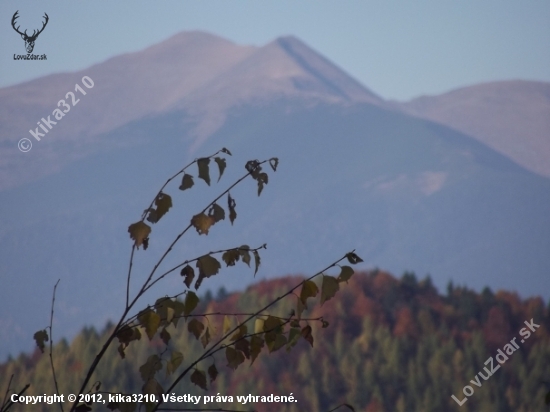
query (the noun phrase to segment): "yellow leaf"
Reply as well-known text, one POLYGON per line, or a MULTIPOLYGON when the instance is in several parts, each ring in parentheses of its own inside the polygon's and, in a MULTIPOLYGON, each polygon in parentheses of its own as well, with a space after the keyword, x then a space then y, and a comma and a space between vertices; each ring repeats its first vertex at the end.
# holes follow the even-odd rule
POLYGON ((327 301, 334 297, 336 293, 339 289, 339 284, 337 279, 331 276, 323 276, 323 280, 321 290, 321 306, 327 301))
POLYGON ((155 204, 157 208, 156 211, 157 223, 163 215, 164 216, 172 206, 172 200, 170 196, 166 194, 161 192, 157 198, 155 200, 155 204))
POLYGON ((194 335, 197 340, 199 339, 204 329, 204 325, 199 321, 195 319, 192 319, 188 324, 188 331, 194 335))
POLYGON ((304 281, 300 295, 300 299, 305 307, 307 308, 307 298, 316 296, 318 292, 318 288, 316 284, 312 281, 311 280, 307 280, 305 281, 304 281))
POLYGON ((341 272, 338 277, 338 282, 343 282, 344 280, 347 284, 347 282, 351 277, 354 273, 354 270, 349 266, 342 266, 341 268, 341 272))
POLYGON ((150 309, 146 309, 138 314, 138 319, 140 323, 144 328, 148 337, 151 340, 155 334, 160 324, 161 319, 159 315, 150 309))
POLYGON ((256 318, 255 320, 254 331, 255 334, 260 333, 264 331, 264 326, 265 320, 260 318, 256 318))
POLYGON ((185 301, 184 304, 184 316, 187 316, 186 317, 195 309, 199 302, 199 299, 195 293, 191 291, 188 291, 186 295, 185 301))
POLYGON ((201 213, 196 215, 191 219, 191 223, 195 228, 199 234, 199 235, 203 234, 208 235, 209 229, 215 222, 214 218, 203 213, 201 213))
POLYGON ((128 229, 130 236, 134 241, 137 248, 139 248, 143 244, 145 239, 147 239, 150 233, 151 233, 151 229, 148 225, 141 221, 135 223, 130 225, 128 229))
POLYGON ((228 316, 224 316, 223 327, 223 335, 226 335, 231 328, 231 321, 229 317, 228 316))

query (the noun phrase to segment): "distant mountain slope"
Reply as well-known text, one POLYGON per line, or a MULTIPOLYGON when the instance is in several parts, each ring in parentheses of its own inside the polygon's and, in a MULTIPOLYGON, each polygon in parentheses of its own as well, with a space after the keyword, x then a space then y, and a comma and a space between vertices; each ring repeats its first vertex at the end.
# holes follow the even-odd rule
MULTIPOLYGON (((513 289, 524 295, 541 294, 547 297, 550 290, 550 213, 550 180, 530 172, 471 136, 435 122, 409 115, 382 100, 294 37, 278 39, 261 48, 239 46, 205 33, 182 33, 141 52, 119 56, 78 73, 56 75, 0 90, 0 273, 9 288, 0 288, 0 355, 22 348, 28 334, 41 327, 43 320, 36 316, 35 307, 48 308, 51 296, 47 287, 62 279, 58 293, 60 334, 73 335, 88 319, 106 320, 117 310, 129 253, 128 225, 137 219, 165 179, 194 157, 210 154, 225 146, 234 152, 222 181, 208 192, 200 181, 190 194, 171 187, 176 206, 154 230, 150 250, 139 255, 142 270, 181 227, 216 194, 244 171, 243 164, 252 158, 280 157, 281 165, 258 200, 252 183, 235 190, 239 216, 233 227, 224 221, 207 238, 190 233, 167 264, 182 256, 193 257, 212 249, 212 242, 222 248, 244 244, 269 244, 259 276, 316 270, 328 260, 356 248, 370 267, 377 266, 399 273, 408 270, 431 274, 437 287, 444 287, 449 280, 481 289, 485 286, 513 289), (41 117, 46 116, 84 74, 93 78, 96 85, 29 153, 20 153, 15 145, 41 117), (31 295, 34 305, 23 305, 31 295)), ((222 281, 231 288, 247 285, 251 278, 238 273, 212 281, 208 287, 218 287, 222 281)), ((178 276, 166 289, 182 287, 178 276)))
POLYGON ((438 122, 456 129, 475 137, 488 146, 512 159, 527 169, 550 178, 550 83, 527 81, 504 81, 481 84, 456 90, 437 96, 424 96, 399 105, 408 113, 438 122))
MULTIPOLYGON (((298 271, 309 273, 341 254, 355 248, 370 266, 384 267, 398 274, 410 269, 420 274, 430 273, 439 288, 451 281, 480 289, 485 287, 514 289, 524 296, 539 294, 547 297, 550 290, 550 235, 550 180, 529 172, 470 137, 440 125, 367 104, 349 106, 326 103, 308 107, 309 100, 290 99, 262 106, 249 105, 231 110, 224 125, 200 146, 199 154, 209 154, 226 145, 234 154, 221 183, 205 193, 205 184, 199 181, 192 193, 178 191, 178 182, 165 190, 174 197, 175 207, 154 229, 150 250, 139 254, 142 271, 161 252, 160 248, 214 195, 242 173, 247 159, 279 156, 281 165, 258 200, 253 183, 245 183, 234 195, 239 216, 233 227, 227 221, 214 228, 208 237, 189 234, 166 264, 179 263, 179 258, 197 256, 210 250, 245 244, 255 245, 268 244, 259 277, 298 271)), ((139 216, 163 181, 187 162, 191 126, 181 127, 185 112, 177 111, 139 120, 99 137, 106 149, 33 183, 3 192, 0 214, 0 271, 11 287, 0 290, 1 311, 4 321, 24 325, 26 334, 41 326, 34 312, 35 305, 12 312, 29 294, 29 284, 40 297, 39 307, 48 307, 49 295, 42 288, 64 279, 57 298, 65 306, 57 312, 61 323, 70 326, 58 333, 73 334, 84 319, 113 317, 118 307, 129 251, 128 225, 139 216)), ((217 287, 223 283, 232 288, 246 285, 251 277, 241 274, 207 281, 207 287, 217 287)), ((4 348, 19 347, 20 338, 9 327, 1 335, 4 348)), ((182 286, 177 274, 165 293, 182 286)))

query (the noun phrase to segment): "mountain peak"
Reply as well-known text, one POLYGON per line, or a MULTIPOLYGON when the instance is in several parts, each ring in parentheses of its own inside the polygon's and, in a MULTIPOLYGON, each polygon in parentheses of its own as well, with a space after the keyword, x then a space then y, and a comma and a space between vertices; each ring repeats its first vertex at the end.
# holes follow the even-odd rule
MULTIPOLYGON (((373 93, 358 82, 333 63, 312 49, 295 36, 290 35, 277 38, 274 42, 286 52, 288 56, 294 60, 302 69, 308 75, 317 80, 324 91, 333 94, 351 102, 366 102, 379 105, 383 103, 383 99, 373 93)), ((299 82, 296 86, 300 88, 299 82)))
MULTIPOLYGON (((64 96, 69 83, 75 85, 85 76, 92 78, 96 86, 85 100, 86 110, 75 110, 55 131, 57 142, 81 141, 84 136, 98 136, 143 118, 182 109, 192 120, 196 145, 211 136, 224 122, 229 109, 236 106, 285 99, 336 104, 365 103, 383 105, 384 101, 325 58, 294 36, 280 37, 262 47, 238 45, 215 35, 199 31, 180 32, 162 42, 137 52, 122 54, 78 72, 57 74, 0 90, 0 135, 4 141, 14 141, 26 136, 20 132, 52 110, 51 96, 64 96)), ((5 156, 12 158, 14 153, 6 152, 5 156)))

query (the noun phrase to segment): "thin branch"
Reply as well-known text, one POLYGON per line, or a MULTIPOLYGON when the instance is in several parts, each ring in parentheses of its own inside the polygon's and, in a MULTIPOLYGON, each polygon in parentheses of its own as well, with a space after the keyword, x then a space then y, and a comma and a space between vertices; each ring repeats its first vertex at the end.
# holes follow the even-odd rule
MULTIPOLYGON (((270 329, 259 332, 249 333, 251 334, 246 334, 239 338, 229 343, 221 345, 209 354, 208 357, 212 356, 216 353, 220 351, 229 347, 234 346, 240 341, 248 338, 272 332, 276 330, 281 327, 283 327, 291 322, 291 318, 285 318, 285 320, 282 324, 270 329)), ((243 323, 239 324, 242 325, 243 323)))
POLYGON ((4 398, 1 406, 0 407, 0 412, 4 410, 5 409, 3 409, 7 401, 8 397, 8 395, 12 380, 13 380, 14 374, 12 374, 8 383, 8 384, 4 398))
MULTIPOLYGON (((175 245, 181 238, 193 225, 191 221, 186 228, 176 236, 176 237, 162 256, 155 265, 148 277, 139 293, 136 296, 130 305, 130 308, 138 300, 145 291, 157 269, 164 260, 172 250, 175 245)), ((228 193, 236 186, 254 172, 250 171, 244 175, 236 181, 218 196, 199 212, 199 214, 205 212, 214 204, 220 199, 228 193)), ((259 162, 258 166, 266 162, 266 161, 259 162)))
MULTIPOLYGON (((22 395, 30 386, 30 384, 27 384, 17 395, 18 397, 22 395)), ((10 402, 6 405, 5 409, 2 409, 3 412, 8 410, 8 409, 15 403, 10 400, 10 402)))
MULTIPOLYGON (((125 318, 128 313, 129 309, 127 308, 122 315, 119 321, 111 334, 107 339, 100 351, 96 356, 89 369, 81 387, 76 397, 77 401, 81 393, 82 394, 85 390, 87 385, 99 362, 115 337, 125 318)), ((76 408, 79 402, 75 401, 69 411, 73 412, 76 408)))
MULTIPOLYGON (((141 220, 142 221, 146 218, 147 212, 151 209, 154 204, 155 201, 162 192, 167 185, 174 179, 181 174, 185 172, 185 170, 194 164, 200 159, 198 157, 197 159, 195 159, 179 171, 169 178, 159 190, 151 202, 148 208, 143 212, 141 220)), ((223 151, 223 149, 220 149, 215 153, 209 156, 203 157, 201 159, 212 158, 223 151)))
MULTIPOLYGON (((54 287, 52 299, 51 313, 50 320, 50 327, 49 325, 50 333, 50 349, 49 353, 50 361, 56 392, 59 397, 60 393, 56 376, 55 369, 53 359, 53 322, 54 308, 56 289, 60 280, 59 278, 54 287)), ((64 412, 63 405, 61 401, 59 401, 59 406, 62 412, 64 412)))
MULTIPOLYGON (((168 179, 159 190, 151 202, 148 208, 146 208, 141 217, 140 222, 144 221, 149 211, 152 207, 155 201, 162 192, 167 185, 174 179, 195 163, 196 163, 198 159, 194 159, 193 161, 188 164, 168 179)), ((127 278, 126 303, 126 308, 128 308, 129 300, 129 294, 131 274, 133 265, 133 260, 135 249, 135 243, 132 247, 127 278)), ((206 158, 211 158, 224 151, 222 148, 212 155, 211 155, 206 158)))
POLYGON ((126 301, 125 306, 126 310, 128 308, 129 300, 129 295, 130 283, 131 273, 133 265, 133 259, 136 247, 135 248, 135 244, 132 247, 129 264, 127 279, 126 292, 126 301))
MULTIPOLYGON (((168 270, 154 280, 145 288, 143 292, 145 292, 149 289, 156 283, 162 279, 166 276, 184 265, 188 264, 192 262, 197 261, 203 256, 202 256, 185 261, 168 270)), ((256 248, 239 248, 241 247, 220 250, 208 253, 207 255, 220 254, 218 253, 226 252, 232 250, 238 249, 243 250, 250 252, 259 251, 257 250, 266 249, 266 243, 261 246, 256 248)))

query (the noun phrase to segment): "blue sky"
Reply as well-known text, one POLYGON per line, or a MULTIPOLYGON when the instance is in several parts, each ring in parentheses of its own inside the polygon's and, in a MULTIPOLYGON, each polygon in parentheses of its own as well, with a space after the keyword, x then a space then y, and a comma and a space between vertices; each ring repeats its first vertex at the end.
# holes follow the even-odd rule
POLYGON ((216 34, 240 44, 262 45, 281 35, 295 35, 327 57, 376 93, 387 99, 405 100, 424 94, 436 94, 467 85, 494 80, 519 79, 550 81, 550 1, 470 0, 452 2, 447 0, 427 1, 367 1, 282 0, 272 1, 227 0, 101 1, 21 1, 3 0, 0 4, 0 88, 51 73, 79 70, 118 54, 140 50, 184 30, 202 30, 216 34), (10 27, 11 16, 19 9, 21 28, 40 28, 42 13, 47 12, 51 21, 37 40, 34 54, 47 53, 48 61, 14 61, 13 54, 25 54, 23 39, 10 27))

